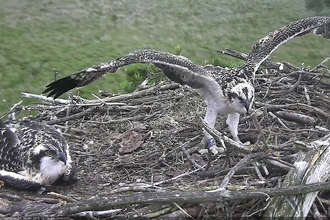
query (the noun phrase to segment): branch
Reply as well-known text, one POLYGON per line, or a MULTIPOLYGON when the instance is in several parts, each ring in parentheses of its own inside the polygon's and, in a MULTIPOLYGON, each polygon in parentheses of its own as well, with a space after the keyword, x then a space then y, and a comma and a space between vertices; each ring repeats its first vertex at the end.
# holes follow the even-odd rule
MULTIPOLYGON (((330 167, 329 163, 330 151, 330 133, 322 138, 312 142, 308 144, 308 148, 314 150, 311 150, 306 154, 302 152, 300 154, 300 158, 295 163, 296 168, 291 170, 287 175, 284 181, 283 187, 293 187, 296 185, 307 185, 316 182, 326 182, 324 183, 318 183, 321 184, 329 184, 327 181, 330 176, 330 167)), ((290 217, 294 219, 298 217, 301 218, 305 218, 307 215, 310 209, 319 190, 317 191, 313 191, 303 195, 297 196, 294 195, 274 198, 264 215, 265 219, 270 217, 275 218, 282 216, 290 217)))
POLYGON ((52 125, 67 121, 72 120, 83 117, 84 116, 91 113, 92 112, 94 112, 97 108, 98 107, 93 107, 79 113, 75 114, 65 117, 50 121, 46 122, 48 125, 52 125))
POLYGON ((78 213, 92 211, 109 210, 114 208, 136 204, 145 205, 160 203, 160 204, 177 202, 178 203, 184 202, 191 203, 196 203, 197 200, 199 203, 212 202, 237 201, 251 199, 264 198, 293 195, 299 195, 319 191, 329 191, 330 187, 330 183, 326 182, 327 183, 316 183, 284 188, 270 188, 254 190, 230 191, 227 190, 216 192, 151 192, 135 193, 117 196, 115 195, 108 195, 96 196, 86 200, 82 201, 63 204, 39 204, 26 202, 26 201, 15 206, 9 207, 1 207, 1 214, 5 212, 10 213, 14 211, 19 213, 22 216, 37 216, 60 217, 64 217, 78 213))
POLYGON ((38 99, 49 102, 53 102, 57 104, 70 104, 71 102, 70 100, 60 99, 54 99, 51 97, 47 97, 42 95, 38 95, 29 93, 26 93, 22 92, 21 95, 22 97, 27 98, 33 98, 38 99))
MULTIPOLYGON (((283 63, 277 62, 276 63, 271 61, 268 59, 267 59, 260 65, 267 69, 273 69, 278 70, 284 73, 288 73, 292 71, 293 70, 292 67, 294 67, 295 69, 299 69, 290 64, 291 65, 284 65, 283 63)), ((220 51, 217 52, 234 57, 242 60, 246 61, 247 55, 247 54, 230 49, 227 48, 227 49, 220 51)))
MULTIPOLYGON (((170 83, 172 84, 167 84, 159 86, 155 86, 148 89, 143 90, 127 94, 124 94, 112 97, 108 97, 101 99, 104 102, 111 102, 120 101, 137 98, 143 96, 145 96, 156 93, 157 91, 170 90, 176 89, 180 87, 180 85, 176 83, 170 83)), ((92 103, 99 102, 101 101, 97 99, 95 100, 88 100, 87 103, 92 103)))

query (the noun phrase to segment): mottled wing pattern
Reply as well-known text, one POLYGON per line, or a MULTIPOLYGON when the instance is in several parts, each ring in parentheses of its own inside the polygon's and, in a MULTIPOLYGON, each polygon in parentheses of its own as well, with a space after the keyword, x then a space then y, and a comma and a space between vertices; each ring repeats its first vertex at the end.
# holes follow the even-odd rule
POLYGON ((64 137, 54 128, 45 124, 28 120, 23 120, 6 124, 0 119, 0 179, 6 183, 16 188, 23 189, 36 189, 42 186, 40 183, 32 178, 36 174, 40 172, 39 165, 42 154, 34 152, 39 146, 47 146, 47 149, 56 148, 58 152, 63 152, 67 161, 67 166, 62 178, 65 182, 75 182, 74 173, 75 172, 69 152, 69 147, 64 137))
POLYGON ((16 134, 0 119, 0 179, 7 184, 15 187, 21 189, 36 189, 41 187, 40 183, 33 181, 29 178, 21 175, 16 172, 24 170, 24 161, 27 156, 27 152, 23 151, 19 143, 20 143, 18 138, 16 134))
POLYGON ((35 167, 37 163, 39 163, 40 158, 33 156, 31 151, 35 150, 31 146, 45 145, 55 148, 60 152, 63 152, 66 156, 68 153, 67 144, 65 138, 54 128, 45 124, 30 120, 23 120, 15 124, 10 124, 15 130, 15 132, 19 139, 21 144, 22 151, 26 152, 27 158, 25 166, 26 168, 31 167, 35 167))
POLYGON ((15 128, 15 132, 21 141, 22 148, 23 147, 29 148, 32 146, 37 145, 41 143, 45 143, 49 142, 55 146, 57 146, 58 149, 63 152, 66 150, 66 141, 64 137, 54 128, 45 124, 30 120, 22 120, 16 124, 10 124, 15 128))
POLYGON ((218 87, 218 83, 208 74, 206 75, 197 73, 185 68, 174 67, 169 65, 157 63, 153 64, 160 69, 162 70, 162 71, 169 79, 182 85, 187 85, 195 89, 198 89, 205 88, 205 89, 212 84, 215 86, 217 85, 218 87))
POLYGON ((4 170, 16 172, 22 170, 23 166, 22 160, 23 161, 22 155, 27 152, 22 152, 20 147, 18 138, 14 132, 9 128, 8 128, 4 122, 0 119, 0 170, 4 170))
POLYGON ((135 51, 110 62, 91 67, 79 72, 58 80, 48 85, 46 90, 42 93, 49 93, 48 96, 53 96, 56 98, 71 89, 87 85, 107 73, 114 73, 120 68, 124 66, 136 63, 151 63, 163 70, 166 76, 172 80, 181 84, 189 85, 194 88, 197 88, 201 86, 200 84, 208 83, 213 80, 209 75, 207 70, 206 70, 201 66, 194 63, 187 58, 182 56, 178 56, 167 52, 145 49, 135 51))
POLYGON ((318 27, 313 30, 313 34, 317 36, 320 36, 326 39, 330 39, 330 23, 328 23, 324 25, 318 27))
POLYGON ((240 68, 248 70, 244 72, 250 73, 250 77, 253 78, 256 71, 259 67, 262 62, 278 47, 289 40, 296 37, 300 37, 313 31, 315 35, 319 35, 325 38, 330 38, 330 17, 316 17, 311 17, 303 19, 290 23, 290 24, 270 33, 265 37, 257 41, 252 47, 251 51, 247 58, 247 62, 240 68))

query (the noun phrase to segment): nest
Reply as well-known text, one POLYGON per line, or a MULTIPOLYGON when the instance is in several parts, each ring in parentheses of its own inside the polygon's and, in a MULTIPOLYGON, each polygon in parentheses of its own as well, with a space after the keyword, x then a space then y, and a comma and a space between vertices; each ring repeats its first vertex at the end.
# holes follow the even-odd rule
MULTIPOLYGON (((253 113, 241 117, 239 128, 239 136, 243 144, 232 141, 225 122, 225 116, 219 116, 215 129, 208 128, 203 122, 205 107, 203 100, 194 90, 166 81, 150 87, 142 88, 130 94, 114 95, 104 91, 99 94, 108 97, 89 100, 71 94, 70 99, 53 99, 38 95, 23 93, 24 97, 41 99, 42 102, 27 106, 18 103, 8 112, 8 116, 28 116, 34 120, 41 121, 61 129, 68 141, 76 167, 78 182, 70 186, 54 186, 53 191, 45 195, 38 195, 34 192, 22 192, 5 186, 0 189, 0 217, 40 216, 59 217, 66 219, 81 217, 93 219, 154 218, 161 219, 170 218, 213 219, 211 218, 236 219, 244 217, 259 217, 272 211, 281 209, 272 198, 277 197, 315 192, 319 197, 308 211, 309 215, 328 215, 329 202, 325 193, 320 194, 316 192, 325 190, 330 187, 325 183, 313 184, 307 181, 289 185, 287 180, 295 168, 294 163, 299 160, 305 160, 309 152, 319 152, 324 146, 320 142, 329 143, 330 98, 329 93, 329 70, 324 64, 327 60, 313 68, 294 66, 288 63, 276 63, 266 60, 256 75, 256 97, 253 113), (210 132, 217 140, 220 149, 225 149, 225 153, 215 155, 198 153, 203 147, 203 128, 210 132)), ((222 53, 244 59, 245 55, 228 49, 222 53)), ((325 174, 323 182, 328 178, 325 174)))

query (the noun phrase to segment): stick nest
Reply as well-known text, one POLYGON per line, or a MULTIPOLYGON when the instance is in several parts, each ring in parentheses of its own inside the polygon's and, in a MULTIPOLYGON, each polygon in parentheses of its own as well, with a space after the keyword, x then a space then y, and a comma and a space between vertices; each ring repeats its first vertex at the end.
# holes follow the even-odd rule
MULTIPOLYGON (((298 67, 285 63, 273 63, 266 60, 256 75, 256 98, 252 114, 240 117, 239 136, 242 142, 249 142, 250 146, 228 142, 230 135, 225 122, 227 116, 219 116, 216 125, 219 146, 226 147, 226 153, 215 155, 198 153, 203 147, 202 119, 205 113, 205 105, 203 99, 192 89, 165 81, 129 94, 115 95, 100 90, 101 98, 86 100, 78 96, 70 95, 69 99, 60 99, 54 100, 41 96, 23 93, 25 97, 41 99, 43 101, 26 107, 20 103, 14 106, 8 114, 9 118, 15 113, 17 117, 24 116, 55 126, 61 130, 69 142, 72 156, 76 166, 78 182, 70 186, 54 186, 54 192, 47 195, 38 195, 34 192, 21 192, 5 186, 0 191, 0 206, 5 207, 0 209, 1 217, 18 217, 33 213, 36 204, 44 204, 45 210, 52 209, 46 204, 79 204, 99 196, 106 195, 110 202, 113 196, 130 195, 134 192, 152 193, 201 192, 216 190, 220 187, 235 191, 250 189, 257 192, 262 189, 278 187, 297 157, 299 150, 308 151, 308 143, 321 138, 329 133, 330 123, 329 69, 323 63, 314 68, 298 67), (242 161, 246 156, 259 152, 258 156, 242 161), (27 208, 17 209, 24 204, 27 208), (281 70, 274 68, 280 66, 281 70)), ((214 200, 204 201, 193 200, 182 202, 173 201, 165 203, 142 202, 138 198, 126 204, 108 206, 107 211, 100 211, 106 208, 81 209, 60 215, 58 211, 49 216, 61 216, 72 217, 83 216, 87 218, 114 219, 137 216, 154 217, 198 218, 202 216, 206 219, 213 217, 223 218, 256 217, 266 209, 269 199, 257 198, 223 202, 214 200)), ((229 50, 224 52, 234 57, 235 52, 229 50)))

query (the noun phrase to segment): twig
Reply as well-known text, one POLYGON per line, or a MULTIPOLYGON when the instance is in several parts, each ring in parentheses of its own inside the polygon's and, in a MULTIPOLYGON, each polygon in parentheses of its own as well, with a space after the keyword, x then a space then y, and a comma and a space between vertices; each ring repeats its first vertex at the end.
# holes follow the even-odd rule
MULTIPOLYGON (((262 175, 258 166, 258 163, 255 161, 253 162, 255 171, 258 177, 261 181, 266 181, 266 180, 262 175)), ((267 169, 266 176, 268 171, 267 169)))
POLYGON ((22 201, 22 200, 21 196, 9 194, 10 193, 0 193, 0 198, 6 199, 10 201, 22 201))
POLYGON ((202 171, 200 170, 205 168, 203 167, 201 167, 201 169, 198 168, 192 171, 181 174, 174 177, 173 178, 162 181, 157 182, 152 184, 153 186, 157 186, 163 184, 174 181, 175 180, 183 177, 188 176, 197 172, 202 171))
MULTIPOLYGON (((159 91, 170 90, 176 89, 180 87, 180 85, 176 83, 170 83, 172 84, 167 84, 159 86, 156 86, 148 89, 135 92, 127 94, 124 94, 112 97, 108 97, 101 99, 104 102, 109 102, 120 101, 137 98, 143 96, 149 95, 155 93, 159 91)), ((99 100, 89 100, 85 102, 87 103, 91 103, 100 102, 99 100)))
POLYGON ((306 99, 307 104, 310 105, 311 105, 311 102, 310 97, 308 93, 308 90, 306 86, 304 86, 304 91, 306 99))
POLYGON ((118 214, 123 210, 121 209, 112 209, 112 210, 94 211, 87 211, 81 212, 71 215, 73 217, 86 217, 88 219, 92 219, 107 218, 111 218, 118 214))
POLYGON ((194 218, 190 215, 180 206, 179 205, 178 203, 174 202, 173 204, 182 212, 188 217, 191 219, 195 220, 195 218, 194 218))
POLYGON ((300 84, 302 75, 300 73, 298 79, 295 84, 291 86, 291 88, 285 93, 292 93, 290 92, 294 91, 294 88, 295 90, 298 86, 300 84))
POLYGON ((284 111, 278 111, 274 113, 276 114, 275 115, 288 121, 292 121, 303 125, 312 125, 312 126, 316 125, 319 121, 318 119, 308 116, 307 115, 294 112, 284 111))
POLYGON ((100 121, 88 121, 89 123, 100 124, 118 124, 130 121, 137 121, 145 119, 148 116, 144 115, 140 115, 132 117, 131 117, 119 119, 117 120, 100 121))
POLYGON ((57 68, 53 68, 54 77, 54 81, 58 80, 57 79, 57 75, 60 73, 55 69, 57 68))
MULTIPOLYGON (((307 104, 298 103, 294 103, 294 104, 276 105, 272 105, 262 104, 266 107, 267 111, 276 111, 284 109, 288 109, 292 110, 297 109, 303 109, 307 111, 310 111, 315 113, 320 114, 327 118, 330 118, 330 114, 324 111, 323 110, 313 106, 305 105, 307 104)), ((259 104, 261 104, 260 102, 259 104)))
POLYGON ((46 198, 31 196, 24 196, 24 198, 30 200, 35 201, 42 202, 50 204, 57 204, 63 202, 60 199, 56 198, 46 198))
POLYGON ((218 131, 216 129, 212 128, 201 118, 203 128, 210 134, 219 142, 221 142, 221 138, 225 143, 227 148, 229 146, 233 148, 233 150, 247 154, 251 153, 251 152, 247 147, 242 144, 235 141, 222 134, 218 131))
POLYGON ((311 72, 315 72, 316 71, 320 68, 323 67, 326 62, 328 62, 328 61, 330 58, 330 57, 326 57, 322 62, 310 70, 311 72))
POLYGON ((261 127, 256 117, 256 113, 258 112, 254 112, 251 116, 254 124, 257 129, 262 141, 264 145, 264 149, 267 151, 271 150, 270 149, 266 141, 266 139, 264 135, 261 127))
POLYGON ((197 163, 196 162, 190 155, 186 148, 183 146, 187 145, 187 143, 185 144, 181 147, 181 149, 186 156, 187 158, 197 169, 204 170, 204 168, 197 163))
MULTIPOLYGON (((122 187, 118 189, 114 189, 109 192, 105 193, 106 197, 107 196, 110 194, 115 194, 133 192, 163 192, 167 191, 165 190, 160 187, 155 186, 152 184, 134 183, 132 184, 129 185, 131 186, 122 186, 122 187)), ((104 194, 98 194, 101 196, 104 194)))
POLYGON ((222 182, 217 190, 209 191, 212 192, 216 192, 221 191, 224 189, 225 189, 233 175, 234 175, 236 171, 247 165, 249 163, 258 158, 265 156, 266 155, 262 152, 257 152, 259 153, 254 153, 246 155, 243 159, 242 159, 232 168, 231 169, 224 178, 222 182))
MULTIPOLYGON (((81 129, 78 129, 71 127, 67 129, 65 126, 63 126, 55 124, 54 127, 56 127, 60 129, 63 129, 65 131, 69 130, 74 132, 76 133, 80 133, 86 135, 87 133, 87 132, 81 129)), ((65 134, 64 132, 63 134, 65 134)))
POLYGON ((46 122, 49 126, 50 125, 56 124, 64 122, 71 120, 72 120, 83 117, 84 116, 91 113, 92 112, 98 108, 96 107, 92 107, 94 108, 90 108, 83 111, 79 113, 75 114, 65 117, 50 121, 46 122))
MULTIPOLYGON (((268 59, 267 59, 261 64, 264 68, 271 69, 280 70, 281 72, 286 73, 290 72, 294 69, 292 67, 297 68, 292 65, 283 65, 282 63, 276 62, 278 63, 273 62, 268 59)), ((234 57, 242 60, 246 60, 247 56, 247 54, 230 49, 227 48, 223 51, 217 51, 217 52, 234 57)))
POLYGON ((315 203, 314 202, 312 206, 313 214, 314 219, 319 220, 323 220, 323 219, 315 203))
POLYGON ((290 163, 284 161, 276 157, 269 156, 268 155, 267 160, 264 160, 265 162, 277 167, 278 167, 284 170, 288 171, 293 168, 296 167, 290 163))
POLYGON ((11 106, 9 113, 8 113, 10 121, 11 120, 16 120, 15 114, 18 109, 18 108, 22 108, 23 107, 19 107, 23 101, 19 101, 19 102, 14 104, 12 108, 11 106))
POLYGON ((48 195, 53 196, 51 197, 63 200, 70 202, 73 202, 78 201, 76 199, 68 197, 68 196, 53 192, 49 192, 48 195))
POLYGON ((268 112, 268 113, 272 118, 277 120, 277 122, 285 128, 289 130, 290 130, 292 129, 288 128, 284 122, 274 114, 272 112, 268 112))
POLYGON ((33 94, 22 92, 21 95, 22 97, 27 98, 33 98, 38 99, 49 102, 53 102, 57 104, 68 104, 72 102, 70 100, 60 99, 56 98, 58 99, 54 99, 51 97, 45 97, 47 96, 33 94))

